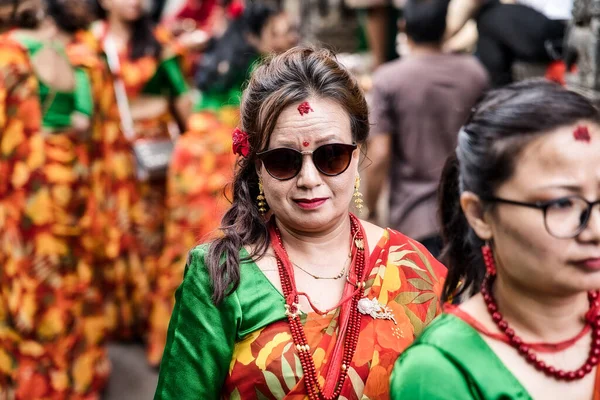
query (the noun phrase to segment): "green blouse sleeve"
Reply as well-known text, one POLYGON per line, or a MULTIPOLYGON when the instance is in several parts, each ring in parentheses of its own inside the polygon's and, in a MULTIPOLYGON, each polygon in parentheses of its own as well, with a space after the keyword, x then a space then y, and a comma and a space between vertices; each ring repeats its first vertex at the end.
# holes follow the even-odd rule
POLYGON ((208 272, 204 264, 205 247, 198 247, 190 253, 185 270, 183 282, 176 292, 176 303, 171 319, 154 400, 195 400, 199 399, 208 400, 218 399, 227 374, 232 357, 237 330, 241 322, 241 311, 236 293, 231 294, 217 307, 212 301, 212 286, 208 272))
POLYGON ((162 95, 167 94, 172 97, 178 97, 188 92, 188 86, 180 66, 178 57, 171 57, 161 62, 153 78, 145 85, 143 92, 147 94, 162 95))
POLYGON ((74 109, 79 112, 88 116, 91 116, 93 113, 93 97, 91 85, 88 74, 82 69, 79 68, 75 70, 75 79, 76 81, 74 97, 74 109))
POLYGON ((397 360, 392 373, 390 384, 390 400, 402 400, 406 399, 417 400, 465 400, 480 399, 471 390, 464 376, 451 361, 446 358, 439 350, 432 346, 425 344, 420 344, 410 348, 397 360))

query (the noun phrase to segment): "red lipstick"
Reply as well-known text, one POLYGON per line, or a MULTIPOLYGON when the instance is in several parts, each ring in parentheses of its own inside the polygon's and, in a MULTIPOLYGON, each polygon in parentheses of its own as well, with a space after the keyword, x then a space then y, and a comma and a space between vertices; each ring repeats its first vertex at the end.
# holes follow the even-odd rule
POLYGON ((308 199, 302 198, 304 199, 296 199, 294 200, 299 207, 306 210, 311 209, 315 209, 319 207, 324 204, 327 200, 327 198, 318 198, 308 199))

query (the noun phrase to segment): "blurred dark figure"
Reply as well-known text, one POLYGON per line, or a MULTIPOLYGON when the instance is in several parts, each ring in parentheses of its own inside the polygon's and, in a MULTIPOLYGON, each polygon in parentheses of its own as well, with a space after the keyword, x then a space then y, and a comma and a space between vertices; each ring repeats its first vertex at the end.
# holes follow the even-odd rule
POLYGON ((439 256, 441 243, 436 215, 436 191, 444 161, 456 146, 458 131, 475 103, 487 86, 487 76, 484 69, 473 56, 443 54, 441 49, 449 0, 409 0, 405 7, 403 24, 408 38, 409 54, 402 59, 384 65, 375 73, 371 113, 373 125, 368 147, 368 155, 373 164, 367 168, 367 189, 366 198, 369 209, 374 210, 384 182, 390 180, 389 225, 422 242, 433 255, 439 256))
POLYGON ((460 30, 469 19, 474 18, 477 23, 479 35, 477 50, 478 56, 489 72, 492 84, 497 87, 513 82, 512 66, 515 61, 549 64, 562 58, 563 54, 563 44, 567 23, 570 18, 573 0, 520 0, 505 2, 498 0, 452 0, 451 12, 449 16, 446 36, 450 37, 460 30))
POLYGON ((401 10, 405 3, 405 0, 343 0, 351 8, 366 12, 366 35, 369 47, 373 56, 374 68, 386 62, 390 61, 398 57, 396 50, 397 20, 401 14, 401 10))

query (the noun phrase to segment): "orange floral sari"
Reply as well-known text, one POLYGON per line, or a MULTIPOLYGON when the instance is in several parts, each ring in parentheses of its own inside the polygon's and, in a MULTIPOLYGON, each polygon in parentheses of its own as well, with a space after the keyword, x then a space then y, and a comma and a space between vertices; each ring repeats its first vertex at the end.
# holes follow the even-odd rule
POLYGON ((239 107, 221 107, 218 111, 202 111, 195 114, 190 118, 188 131, 177 141, 167 179, 167 207, 165 241, 164 251, 159 261, 154 288, 150 296, 150 309, 147 358, 151 365, 159 365, 167 337, 168 324, 175 302, 174 294, 182 280, 187 252, 199 242, 209 240, 219 226, 222 217, 230 205, 224 193, 226 186, 232 180, 235 161, 235 156, 231 150, 232 142, 231 133, 239 121, 239 107))
MULTIPOLYGON (((91 306, 95 302, 90 288, 93 274, 90 248, 92 227, 89 172, 91 160, 90 142, 67 131, 45 132, 41 129, 41 110, 37 78, 29 62, 26 51, 8 35, 0 37, 0 257, 0 386, 0 398, 32 399, 49 398, 95 399, 107 381, 110 366, 104 344, 104 317, 101 309, 91 306)), ((89 70, 96 66, 93 54, 80 50, 74 44, 67 49, 69 60, 74 67, 89 70)))
MULTIPOLYGON (((371 254, 370 265, 372 269, 367 280, 366 296, 390 308, 397 323, 383 319, 375 319, 368 315, 362 317, 359 340, 340 398, 381 400, 389 398, 389 379, 393 365, 399 354, 411 344, 415 338, 441 311, 439 300, 446 269, 420 245, 397 232, 388 229, 371 254)), ((302 400, 307 398, 302 368, 289 329, 288 320, 282 320, 252 332, 236 344, 222 396, 231 399, 273 399, 302 400)), ((323 386, 329 369, 329 357, 337 341, 338 309, 324 316, 313 313, 303 315, 302 320, 321 386, 323 386)))

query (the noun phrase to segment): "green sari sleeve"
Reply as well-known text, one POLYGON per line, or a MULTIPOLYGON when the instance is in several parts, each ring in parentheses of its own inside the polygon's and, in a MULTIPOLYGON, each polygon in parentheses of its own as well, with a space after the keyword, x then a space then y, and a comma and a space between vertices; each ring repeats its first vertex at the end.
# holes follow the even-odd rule
POLYGON ((161 63, 158 67, 156 73, 145 86, 143 92, 147 94, 160 95, 168 95, 172 97, 178 97, 188 92, 188 86, 180 66, 178 57, 171 57, 161 62, 161 63))
POLYGON ((74 110, 83 114, 87 116, 92 116, 93 112, 93 97, 91 85, 89 77, 85 70, 78 68, 75 71, 75 78, 76 82, 74 96, 74 110))
POLYGON ((425 344, 420 344, 409 349, 397 360, 393 370, 390 382, 390 400, 397 400, 409 399, 414 400, 470 400, 478 398, 474 396, 464 376, 451 361, 446 358, 439 350, 432 346, 425 344))
POLYGON ((237 296, 234 292, 217 306, 212 302, 212 284, 204 263, 205 247, 198 247, 190 253, 185 270, 183 282, 176 292, 176 303, 170 322, 166 345, 161 365, 155 400, 195 400, 200 399, 207 400, 218 399, 229 369, 238 328, 241 322, 241 311, 237 296))

